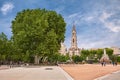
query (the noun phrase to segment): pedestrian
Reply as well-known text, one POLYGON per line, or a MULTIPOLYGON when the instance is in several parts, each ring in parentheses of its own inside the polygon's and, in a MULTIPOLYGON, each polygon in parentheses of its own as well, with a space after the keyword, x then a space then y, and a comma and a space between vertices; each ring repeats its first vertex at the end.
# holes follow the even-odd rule
POLYGON ((115 64, 115 62, 113 60, 112 63, 113 67, 115 64))
POLYGON ((102 67, 104 63, 102 61, 101 63, 102 67))
POLYGON ((10 68, 12 68, 12 64, 13 64, 11 60, 10 62, 10 68))
POLYGON ((115 66, 117 66, 117 62, 115 62, 115 66))
POLYGON ((106 66, 106 62, 104 60, 103 65, 106 66))

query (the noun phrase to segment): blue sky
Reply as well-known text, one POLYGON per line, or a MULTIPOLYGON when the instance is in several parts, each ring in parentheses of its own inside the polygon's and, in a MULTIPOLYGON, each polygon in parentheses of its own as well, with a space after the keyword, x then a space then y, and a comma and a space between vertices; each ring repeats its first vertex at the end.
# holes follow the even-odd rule
POLYGON ((50 10, 54 10, 56 11, 64 17, 65 21, 67 24, 66 28, 66 32, 65 37, 66 35, 65 42, 64 42, 67 48, 69 48, 71 45, 71 32, 73 24, 74 21, 76 26, 77 32, 77 39, 78 47, 81 48, 99 48, 110 47, 115 46, 120 47, 120 0, 0 0, 0 33, 3 32, 10 38, 12 36, 11 27, 10 29, 11 23, 11 22, 15 17, 18 12, 23 10, 24 9, 47 8, 46 9, 50 10))

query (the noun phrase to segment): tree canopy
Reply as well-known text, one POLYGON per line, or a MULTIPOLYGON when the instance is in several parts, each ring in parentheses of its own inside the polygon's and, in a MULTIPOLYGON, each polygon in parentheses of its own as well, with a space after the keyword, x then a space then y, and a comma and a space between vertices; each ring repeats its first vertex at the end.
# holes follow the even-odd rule
POLYGON ((60 42, 63 41, 64 41, 65 28, 66 24, 63 18, 59 13, 58 15, 55 11, 51 11, 43 9, 30 9, 32 10, 26 9, 28 10, 24 10, 18 13, 16 17, 12 22, 12 24, 13 40, 15 44, 21 51, 21 53, 25 53, 23 54, 30 56, 34 56, 36 55, 42 58, 42 59, 47 57, 47 58, 51 56, 55 53, 57 53, 60 48, 60 42))

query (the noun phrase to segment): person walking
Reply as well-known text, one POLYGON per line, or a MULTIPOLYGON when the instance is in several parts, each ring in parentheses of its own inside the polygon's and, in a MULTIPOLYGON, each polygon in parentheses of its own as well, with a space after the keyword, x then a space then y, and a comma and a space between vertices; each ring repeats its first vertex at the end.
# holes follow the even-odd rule
POLYGON ((106 62, 104 60, 103 65, 104 66, 106 66, 106 62))
POLYGON ((102 67, 104 63, 102 61, 101 63, 102 67))
POLYGON ((117 66, 117 62, 113 63, 116 65, 114 66, 117 66))
POLYGON ((113 67, 115 64, 115 62, 113 60, 112 63, 113 67))

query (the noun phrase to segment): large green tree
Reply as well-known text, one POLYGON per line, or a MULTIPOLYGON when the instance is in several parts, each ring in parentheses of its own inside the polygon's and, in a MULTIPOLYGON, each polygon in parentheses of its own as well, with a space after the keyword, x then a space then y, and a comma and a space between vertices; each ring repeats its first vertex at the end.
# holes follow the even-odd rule
POLYGON ((0 61, 4 62, 3 63, 12 61, 16 61, 18 56, 18 55, 14 46, 14 45, 12 41, 7 39, 7 37, 3 32, 1 33, 0 34, 0 61))
POLYGON ((6 56, 7 52, 6 54, 7 41, 8 40, 6 35, 2 32, 1 34, 0 32, 0 61, 2 61, 6 59, 6 56))
POLYGON ((60 48, 60 42, 63 41, 64 41, 64 36, 66 23, 65 23, 63 18, 59 13, 58 15, 55 11, 51 11, 43 9, 30 9, 32 10, 26 9, 28 10, 24 10, 18 13, 16 17, 12 22, 13 42, 14 40, 15 45, 21 50, 21 54, 24 54, 28 58, 27 56, 31 57, 35 57, 35 63, 38 64, 39 64, 40 59, 42 62, 42 60, 44 61, 51 57, 53 54, 57 53, 60 48))

